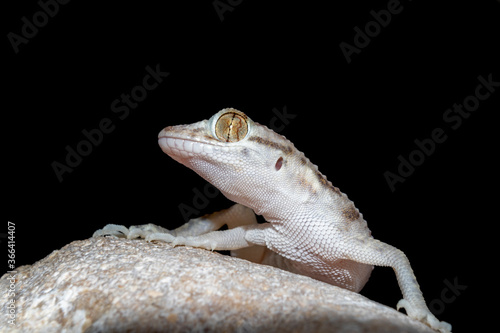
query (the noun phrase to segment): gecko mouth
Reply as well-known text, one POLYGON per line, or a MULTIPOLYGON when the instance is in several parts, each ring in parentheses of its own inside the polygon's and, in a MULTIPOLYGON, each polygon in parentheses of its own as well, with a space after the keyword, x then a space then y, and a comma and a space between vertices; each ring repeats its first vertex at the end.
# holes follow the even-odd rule
POLYGON ((205 156, 210 155, 219 150, 225 150, 224 147, 218 147, 209 143, 202 142, 186 139, 167 136, 161 136, 158 138, 158 142, 163 152, 170 156, 174 156, 178 157, 187 158, 199 155, 203 155, 205 156))
POLYGON ((199 154, 205 151, 204 145, 198 142, 193 141, 189 140, 172 137, 163 136, 158 138, 158 142, 163 152, 170 156, 178 156, 186 158, 199 154))

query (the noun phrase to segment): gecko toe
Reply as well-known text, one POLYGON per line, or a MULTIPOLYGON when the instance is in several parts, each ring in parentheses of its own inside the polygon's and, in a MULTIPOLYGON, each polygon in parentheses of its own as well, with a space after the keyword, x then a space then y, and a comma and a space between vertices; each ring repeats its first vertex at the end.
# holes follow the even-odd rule
POLYGON ((129 229, 122 225, 111 224, 107 224, 104 228, 95 231, 92 237, 109 236, 121 238, 127 238, 127 237, 129 233, 129 229))
POLYGON ((168 233, 150 233, 145 237, 146 241, 150 242, 153 241, 161 241, 169 243, 173 243, 170 245, 175 246, 174 241, 177 238, 168 233))
POLYGON ((417 320, 442 333, 451 333, 452 326, 448 323, 443 321, 439 321, 428 309, 419 308, 414 306, 410 302, 405 299, 401 299, 397 304, 396 308, 399 310, 400 308, 404 308, 410 318, 417 320))

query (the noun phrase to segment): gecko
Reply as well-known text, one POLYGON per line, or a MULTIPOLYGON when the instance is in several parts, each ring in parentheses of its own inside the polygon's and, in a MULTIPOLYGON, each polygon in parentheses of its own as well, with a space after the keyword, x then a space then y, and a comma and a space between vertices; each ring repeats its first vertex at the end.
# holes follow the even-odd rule
POLYGON ((408 259, 402 251, 392 246, 373 238, 365 220, 352 201, 326 178, 311 161, 286 138, 265 126, 253 121, 244 113, 233 108, 225 108, 206 120, 187 125, 167 126, 159 133, 158 142, 162 151, 178 162, 191 169, 217 188, 235 204, 227 209, 190 220, 179 228, 171 230, 152 224, 127 227, 110 223, 94 233, 94 237, 109 235, 131 239, 144 238, 148 241, 164 241, 174 246, 181 245, 214 250, 231 250, 231 255, 262 264, 270 265, 353 291, 358 293, 367 282, 374 266, 391 266, 395 272, 403 297, 396 305, 396 309, 404 308, 408 316, 424 323, 442 333, 451 333, 451 325, 436 318, 428 309, 408 259), (266 223, 257 223, 256 214, 262 216, 266 223), (217 230, 226 225, 228 230, 217 230))

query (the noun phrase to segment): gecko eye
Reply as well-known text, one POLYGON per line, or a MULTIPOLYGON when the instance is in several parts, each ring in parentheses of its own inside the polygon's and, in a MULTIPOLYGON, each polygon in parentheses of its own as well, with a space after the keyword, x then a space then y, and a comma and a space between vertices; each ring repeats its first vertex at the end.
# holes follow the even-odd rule
POLYGON ((275 165, 276 172, 277 170, 278 172, 281 168, 283 164, 283 158, 281 157, 280 156, 275 165))
POLYGON ((246 135, 248 131, 248 125, 245 117, 240 114, 233 112, 229 112, 222 115, 217 121, 215 127, 215 133, 218 139, 222 141, 229 142, 237 142, 243 139, 246 135))

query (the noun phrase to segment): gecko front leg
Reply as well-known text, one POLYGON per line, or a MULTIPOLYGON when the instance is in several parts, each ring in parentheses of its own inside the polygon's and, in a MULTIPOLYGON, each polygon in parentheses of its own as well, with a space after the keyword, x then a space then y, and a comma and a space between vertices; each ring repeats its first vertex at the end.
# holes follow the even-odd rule
POLYGON ((149 224, 127 227, 121 225, 109 224, 102 229, 97 230, 92 237, 104 236, 108 235, 127 239, 143 238, 149 241, 163 241, 169 243, 174 246, 181 245, 196 247, 212 250, 232 250, 230 255, 256 262, 261 262, 265 251, 265 247, 259 246, 262 242, 256 232, 263 228, 257 222, 254 212, 249 208, 239 204, 235 204, 229 208, 224 210, 193 219, 176 229, 170 230, 164 228, 153 224, 149 224), (217 231, 223 225, 227 225, 229 230, 217 231), (245 237, 250 237, 254 241, 249 243, 245 237))

